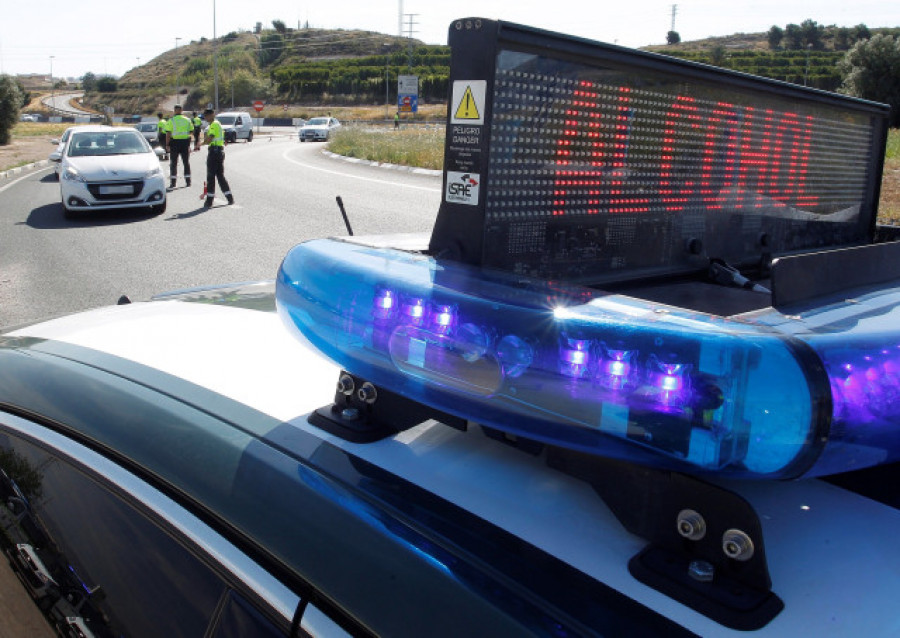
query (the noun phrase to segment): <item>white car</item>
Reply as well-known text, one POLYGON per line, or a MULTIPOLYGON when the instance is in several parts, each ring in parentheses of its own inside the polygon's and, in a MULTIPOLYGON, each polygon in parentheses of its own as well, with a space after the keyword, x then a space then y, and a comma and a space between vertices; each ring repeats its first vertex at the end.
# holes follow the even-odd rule
POLYGON ((158 122, 147 121, 149 122, 140 122, 135 125, 134 128, 139 131, 152 146, 157 146, 159 142, 158 135, 158 122))
POLYGON ((48 157, 49 161, 54 164, 54 168, 55 176, 58 178, 60 174, 60 166, 64 149, 69 137, 74 129, 79 127, 68 127, 60 138, 55 138, 51 139, 51 144, 55 144, 56 148, 48 157))
POLYGON ((164 212, 166 207, 166 187, 158 156, 141 133, 132 128, 100 126, 87 126, 74 129, 63 150, 60 165, 60 186, 61 200, 67 217, 71 217, 73 213, 105 209, 149 208, 156 214, 164 212))
POLYGON ((316 117, 307 121, 304 125, 299 128, 298 134, 300 142, 311 141, 327 141, 333 131, 341 126, 340 122, 334 117, 316 117))
POLYGON ((252 119, 249 113, 241 112, 224 112, 217 115, 216 118, 222 126, 226 144, 235 142, 239 139, 246 139, 246 141, 251 142, 253 138, 253 130, 252 119))

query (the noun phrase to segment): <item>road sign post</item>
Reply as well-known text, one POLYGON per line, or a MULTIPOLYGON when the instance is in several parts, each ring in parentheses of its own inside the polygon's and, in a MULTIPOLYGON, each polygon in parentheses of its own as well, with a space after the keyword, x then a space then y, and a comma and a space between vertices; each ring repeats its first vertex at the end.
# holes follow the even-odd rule
MULTIPOLYGON (((253 107, 255 111, 259 114, 263 109, 265 105, 265 102, 261 100, 255 100, 253 103, 253 107)), ((257 118, 257 133, 259 133, 260 127, 260 118, 257 118)))

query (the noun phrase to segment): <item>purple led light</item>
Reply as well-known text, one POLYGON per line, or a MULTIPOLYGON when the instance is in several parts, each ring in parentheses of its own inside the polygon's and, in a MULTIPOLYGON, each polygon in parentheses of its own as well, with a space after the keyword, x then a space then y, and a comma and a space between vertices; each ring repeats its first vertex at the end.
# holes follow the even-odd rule
POLYGON ((456 306, 443 304, 433 304, 431 310, 431 326, 433 331, 437 334, 445 335, 450 334, 454 331, 457 323, 457 310, 456 306))
POLYGON ((377 287, 375 293, 373 304, 373 318, 377 320, 384 320, 390 318, 395 311, 397 298, 396 293, 391 289, 383 287, 377 287))
POLYGON ((660 357, 652 355, 648 362, 648 379, 652 387, 650 394, 657 403, 673 408, 680 408, 685 406, 690 396, 690 386, 688 374, 691 368, 689 364, 674 360, 678 355, 671 354, 660 357))
POLYGON ((900 421, 900 354, 897 348, 881 348, 876 355, 870 353, 853 355, 850 361, 845 360, 836 366, 832 365, 828 366, 832 392, 835 418, 848 422, 867 423, 879 418, 894 421, 900 421))
POLYGON ((410 325, 420 327, 424 324, 426 320, 427 310, 423 299, 414 297, 405 297, 401 304, 401 311, 404 321, 410 325))
POLYGON ((575 339, 569 338, 563 333, 561 337, 559 351, 559 370, 561 374, 574 378, 579 378, 586 375, 591 358, 590 355, 591 341, 584 339, 575 339))
POLYGON ((637 355, 636 351, 626 349, 623 343, 617 341, 614 348, 608 347, 605 343, 601 344, 602 357, 597 376, 598 383, 603 387, 616 392, 632 388, 636 382, 636 373, 637 369, 634 363, 637 355))

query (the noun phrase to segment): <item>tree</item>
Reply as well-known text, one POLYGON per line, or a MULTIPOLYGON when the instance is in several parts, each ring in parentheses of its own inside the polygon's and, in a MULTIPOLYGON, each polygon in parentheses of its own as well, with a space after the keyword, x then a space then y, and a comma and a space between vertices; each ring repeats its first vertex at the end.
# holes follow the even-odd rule
POLYGON ((774 24, 767 33, 768 43, 770 49, 775 50, 779 47, 784 37, 784 30, 774 24))
POLYGON ((96 87, 98 92, 109 93, 116 92, 118 87, 116 79, 112 76, 104 75, 97 79, 96 87))
POLYGON ((9 478, 13 480, 25 496, 32 502, 39 501, 43 494, 43 473, 31 463, 27 458, 11 449, 1 449, 0 454, 0 466, 9 478))
POLYGON ((286 33, 286 26, 283 20, 277 20, 272 21, 273 26, 276 31, 282 35, 286 33))
POLYGON ((710 64, 717 66, 722 66, 725 61, 726 57, 726 51, 724 46, 720 44, 715 44, 710 50, 710 64))
POLYGON ((803 33, 800 26, 793 23, 786 25, 784 33, 786 41, 786 48, 793 50, 798 50, 803 48, 803 33))
POLYGON ((861 23, 853 28, 853 32, 854 42, 871 38, 872 36, 871 32, 865 24, 861 23))
POLYGON ((900 126, 900 37, 894 37, 884 34, 880 34, 868 39, 857 42, 837 64, 843 79, 841 92, 869 100, 886 103, 891 106, 890 126, 900 126))
POLYGON ((12 129, 18 119, 19 112, 22 106, 22 95, 19 89, 18 84, 13 78, 7 75, 0 75, 0 145, 6 145, 10 143, 12 129))
POLYGON ((672 45, 677 44, 681 42, 680 34, 675 31, 669 31, 667 34, 667 44, 672 45))
POLYGON ((88 92, 96 90, 97 86, 97 78, 95 74, 91 72, 86 72, 83 76, 81 80, 83 90, 88 92))
POLYGON ((825 31, 825 27, 810 19, 801 22, 800 29, 802 36, 803 44, 807 47, 811 44, 813 49, 819 50, 823 48, 823 38, 825 31))
POLYGON ((845 51, 850 48, 852 39, 852 33, 850 29, 846 27, 840 27, 835 30, 834 45, 835 50, 841 51, 845 51))

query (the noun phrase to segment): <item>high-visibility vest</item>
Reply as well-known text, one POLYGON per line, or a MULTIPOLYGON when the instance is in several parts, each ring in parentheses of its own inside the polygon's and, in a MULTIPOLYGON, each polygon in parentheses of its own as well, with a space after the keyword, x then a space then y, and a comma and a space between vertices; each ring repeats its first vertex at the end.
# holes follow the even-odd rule
POLYGON ((162 134, 166 133, 168 129, 168 124, 167 120, 161 118, 158 122, 158 131, 161 135, 162 134))
POLYGON ((212 147, 224 147, 224 133, 222 126, 218 120, 214 120, 208 127, 206 134, 212 138, 209 145, 212 147))
POLYGON ((169 130, 173 139, 186 139, 191 136, 193 129, 193 125, 190 119, 181 114, 177 114, 169 120, 169 130))
POLYGON ((192 118, 192 122, 195 130, 201 128, 202 126, 202 120, 199 116, 192 118))

